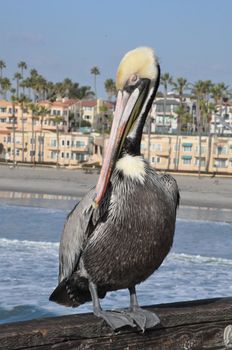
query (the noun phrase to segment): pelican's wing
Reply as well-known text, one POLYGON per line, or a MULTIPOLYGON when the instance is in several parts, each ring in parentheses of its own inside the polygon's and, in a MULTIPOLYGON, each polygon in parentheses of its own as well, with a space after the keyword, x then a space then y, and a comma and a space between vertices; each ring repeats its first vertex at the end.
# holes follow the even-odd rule
POLYGON ((93 209, 92 204, 95 197, 95 192, 94 188, 87 193, 87 194, 74 208, 69 214, 66 220, 61 238, 60 244, 59 257, 59 283, 65 278, 69 277, 73 272, 78 262, 84 244, 89 235, 93 229, 92 219, 93 209))
POLYGON ((171 175, 167 174, 161 174, 160 176, 160 180, 161 182, 164 186, 171 194, 175 203, 175 208, 177 208, 179 204, 180 198, 180 196, 178 186, 176 181, 171 175))

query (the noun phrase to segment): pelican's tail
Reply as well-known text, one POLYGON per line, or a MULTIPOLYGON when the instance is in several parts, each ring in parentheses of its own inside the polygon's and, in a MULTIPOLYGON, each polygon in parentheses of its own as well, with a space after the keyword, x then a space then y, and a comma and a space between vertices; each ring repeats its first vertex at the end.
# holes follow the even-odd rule
MULTIPOLYGON (((74 274, 70 278, 66 278, 59 283, 59 284, 52 293, 49 298, 49 300, 65 306, 73 307, 77 307, 82 304, 86 302, 91 301, 91 295, 89 291, 89 284, 87 279, 74 274)), ((102 298, 105 296, 106 292, 98 291, 99 297, 102 298)))

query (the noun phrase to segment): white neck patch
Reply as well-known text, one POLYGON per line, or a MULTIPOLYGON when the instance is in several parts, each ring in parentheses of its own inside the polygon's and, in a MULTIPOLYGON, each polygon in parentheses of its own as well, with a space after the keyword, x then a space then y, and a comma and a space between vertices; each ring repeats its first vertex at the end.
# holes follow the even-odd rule
POLYGON ((127 176, 138 181, 142 183, 144 183, 145 172, 145 168, 143 158, 140 156, 132 156, 128 154, 118 160, 116 164, 116 169, 123 172, 124 176, 127 176))

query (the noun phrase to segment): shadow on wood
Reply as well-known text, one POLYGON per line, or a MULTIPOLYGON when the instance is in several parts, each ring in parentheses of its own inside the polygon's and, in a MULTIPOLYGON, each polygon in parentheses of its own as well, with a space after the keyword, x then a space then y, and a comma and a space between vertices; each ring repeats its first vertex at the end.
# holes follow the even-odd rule
POLYGON ((230 327, 227 327, 232 324, 232 298, 221 298, 216 299, 200 300, 189 302, 185 302, 152 306, 146 308, 159 314, 162 323, 154 329, 147 331, 143 334, 138 330, 130 328, 125 328, 116 334, 101 320, 97 318, 92 314, 80 314, 74 315, 40 319, 9 324, 5 324, 0 327, 0 349, 4 350, 23 349, 110 349, 143 349, 166 350, 202 350, 204 349, 217 350, 227 349, 224 340, 224 332, 227 326, 226 338, 227 347, 232 349, 232 343, 230 327))

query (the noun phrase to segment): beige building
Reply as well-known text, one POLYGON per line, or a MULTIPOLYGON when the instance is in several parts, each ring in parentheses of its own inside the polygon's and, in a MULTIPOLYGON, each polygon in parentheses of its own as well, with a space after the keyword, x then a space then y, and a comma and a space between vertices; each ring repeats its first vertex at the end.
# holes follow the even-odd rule
MULTIPOLYGON (((212 137, 202 136, 201 141, 201 152, 200 154, 199 137, 193 136, 160 135, 152 134, 150 140, 150 149, 149 151, 148 135, 144 134, 142 138, 141 147, 141 152, 147 160, 149 159, 152 166, 156 169, 162 171, 198 172, 199 170, 202 172, 232 174, 232 138, 228 137, 212 137)), ((101 144, 99 140, 98 141, 99 146, 97 147, 99 163, 102 163, 101 154, 101 144)), ((109 140, 105 139, 105 146, 109 140)))
MULTIPOLYGON (((30 110, 26 108, 22 109, 20 105, 15 104, 13 114, 13 107, 12 102, 4 101, 0 101, 0 158, 3 160, 21 162, 37 162, 51 164, 58 164, 64 166, 77 166, 83 163, 90 163, 95 162, 101 164, 104 153, 104 149, 103 145, 107 143, 108 136, 102 137, 97 134, 86 134, 66 131, 68 123, 68 115, 70 111, 79 108, 75 100, 70 101, 42 102, 39 103, 49 109, 49 114, 43 117, 39 116, 33 116, 30 110)), ((151 134, 149 147, 147 134, 143 134, 141 146, 141 151, 144 155, 156 169, 164 171, 204 172, 232 174, 232 138, 227 135, 221 137, 213 136, 210 137, 202 136, 201 141, 201 153, 199 146, 199 136, 189 136, 163 135, 151 134)), ((82 107, 86 106, 87 101, 83 101, 82 107)), ((92 104, 96 107, 96 100, 92 104)), ((91 118, 95 115, 90 113, 91 118)))
POLYGON ((62 166, 74 166, 82 163, 91 161, 94 149, 93 144, 93 137, 89 135, 85 135, 76 133, 58 133, 44 131, 43 134, 34 132, 33 137, 31 132, 24 132, 24 148, 23 145, 23 136, 22 132, 18 131, 15 134, 15 143, 14 141, 14 137, 12 132, 5 145, 5 149, 7 149, 8 160, 19 162, 24 158, 24 162, 54 164, 58 164, 62 166))

